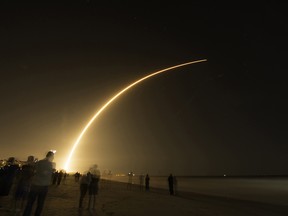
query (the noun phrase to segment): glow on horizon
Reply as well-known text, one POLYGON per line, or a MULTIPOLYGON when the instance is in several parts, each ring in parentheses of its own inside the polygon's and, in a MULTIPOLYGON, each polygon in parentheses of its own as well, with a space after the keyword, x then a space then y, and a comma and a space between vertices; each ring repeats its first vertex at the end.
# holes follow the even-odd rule
POLYGON ((72 156, 76 148, 79 144, 81 139, 87 130, 93 122, 108 105, 109 105, 117 98, 126 91, 139 83, 149 78, 164 72, 181 67, 192 64, 194 64, 207 61, 207 59, 200 59, 202 60, 197 60, 173 66, 157 71, 146 76, 137 80, 126 87, 120 91, 106 102, 96 113, 87 124, 82 131, 71 149, 68 157, 67 158, 64 168, 67 171, 69 171, 69 166, 71 159, 72 156))

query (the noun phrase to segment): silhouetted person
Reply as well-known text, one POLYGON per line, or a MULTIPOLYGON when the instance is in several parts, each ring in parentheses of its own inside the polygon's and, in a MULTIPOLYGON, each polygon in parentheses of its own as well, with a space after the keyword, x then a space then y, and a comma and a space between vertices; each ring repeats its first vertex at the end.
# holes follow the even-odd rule
POLYGON ((98 194, 99 186, 100 176, 100 172, 97 167, 99 167, 96 164, 94 165, 89 170, 89 171, 91 174, 91 181, 89 187, 89 200, 88 207, 90 210, 95 209, 96 199, 96 195, 98 194))
POLYGON ((178 182, 176 176, 173 176, 173 181, 174 191, 174 195, 177 195, 178 187, 178 182))
POLYGON ((130 190, 132 189, 133 180, 133 176, 134 174, 135 173, 132 172, 128 173, 128 178, 127 189, 130 190))
POLYGON ((87 172, 87 174, 83 174, 80 179, 80 195, 79 204, 79 208, 83 208, 82 207, 83 200, 88 190, 90 182, 91 182, 91 176, 90 172, 87 172))
POLYGON ((145 181, 145 190, 148 191, 149 191, 150 187, 149 189, 150 186, 149 183, 150 185, 150 178, 148 174, 146 174, 145 181))
POLYGON ((171 173, 168 178, 168 182, 170 195, 174 195, 174 191, 173 180, 173 176, 171 173))
POLYGON ((55 163, 52 162, 54 158, 54 153, 53 151, 49 151, 46 155, 46 157, 35 164, 35 174, 32 180, 31 188, 28 196, 28 200, 24 211, 23 216, 30 216, 35 200, 37 199, 37 205, 36 210, 34 215, 36 216, 40 216, 43 208, 46 197, 48 191, 48 187, 51 183, 51 179, 53 171, 55 167, 55 163))
POLYGON ((9 194, 13 183, 17 172, 19 170, 19 166, 15 163, 15 159, 14 157, 10 157, 7 161, 6 165, 0 169, 0 196, 8 196, 9 194))
POLYGON ((58 173, 57 182, 58 187, 59 186, 62 180, 63 176, 63 171, 62 170, 58 173))
POLYGON ((75 179, 75 182, 79 182, 80 177, 80 173, 78 172, 77 171, 74 175, 75 179))
POLYGON ((20 201, 20 209, 22 209, 24 202, 28 197, 28 196, 30 189, 32 180, 34 173, 35 165, 34 160, 34 156, 29 156, 26 163, 23 165, 22 166, 18 173, 17 178, 16 186, 15 199, 15 209, 17 210, 18 204, 20 201))
POLYGON ((145 175, 141 174, 139 176, 139 185, 141 192, 143 190, 144 186, 144 176, 145 175))
POLYGON ((60 172, 57 171, 53 172, 52 177, 52 184, 55 185, 56 185, 59 173, 60 172))
POLYGON ((66 183, 67 173, 65 170, 63 177, 63 184, 65 184, 66 183))

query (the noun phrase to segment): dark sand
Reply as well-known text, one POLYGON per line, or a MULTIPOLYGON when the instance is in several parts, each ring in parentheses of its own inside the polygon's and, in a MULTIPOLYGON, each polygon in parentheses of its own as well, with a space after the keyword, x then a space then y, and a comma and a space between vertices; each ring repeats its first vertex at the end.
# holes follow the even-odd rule
MULTIPOLYGON (((96 210, 92 211, 87 210, 88 200, 87 194, 84 201, 84 209, 78 210, 79 188, 79 184, 74 182, 73 178, 71 177, 66 180, 66 184, 62 184, 59 186, 51 186, 49 190, 42 215, 45 216, 95 215, 122 216, 170 216, 218 216, 253 216, 257 215, 262 216, 288 216, 288 207, 233 199, 222 197, 216 197, 184 192, 180 192, 175 196, 169 195, 168 190, 158 189, 152 188, 149 192, 141 191, 138 185, 133 185, 132 190, 127 190, 126 183, 111 182, 103 180, 101 181, 99 193, 97 196, 96 210)), ((21 215, 22 211, 15 211, 12 207, 13 200, 11 195, 8 197, 1 197, 1 203, 0 216, 17 215, 21 215)))

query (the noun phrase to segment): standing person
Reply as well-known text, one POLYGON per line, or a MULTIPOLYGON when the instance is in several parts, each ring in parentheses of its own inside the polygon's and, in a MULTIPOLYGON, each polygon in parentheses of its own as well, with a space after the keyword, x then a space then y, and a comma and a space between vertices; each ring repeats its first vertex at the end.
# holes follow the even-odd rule
POLYGON ((170 195, 174 195, 174 193, 173 186, 174 188, 173 183, 173 176, 171 173, 168 178, 168 182, 170 195))
POLYGON ((144 176, 145 175, 141 174, 139 176, 139 182, 140 190, 142 191, 143 190, 144 182, 144 176))
POLYGON ((174 191, 174 195, 177 195, 178 189, 178 181, 175 175, 174 174, 173 179, 174 191))
POLYGON ((80 173, 78 171, 74 174, 75 179, 76 180, 74 181, 78 183, 80 178, 80 173))
POLYGON ((19 169, 18 163, 17 165, 14 157, 10 157, 7 161, 6 165, 2 168, 0 170, 0 196, 8 196, 12 187, 16 175, 19 169))
POLYGON ((88 190, 90 182, 91 182, 91 173, 89 172, 86 173, 88 174, 83 174, 80 179, 80 194, 79 205, 79 209, 83 208, 82 207, 83 200, 88 190))
POLYGON ((68 172, 64 171, 63 180, 63 184, 67 183, 66 182, 67 173, 68 172))
POLYGON ((149 191, 149 187, 151 186, 149 186, 150 182, 150 178, 148 174, 146 174, 145 181, 145 190, 148 191, 149 191))
POLYGON ((56 169, 52 174, 52 184, 55 185, 56 185, 59 173, 56 169))
POLYGON ((34 156, 29 156, 26 163, 21 167, 21 169, 18 174, 19 175, 18 178, 16 185, 15 200, 15 210, 18 210, 18 206, 21 210, 23 207, 24 201, 27 200, 28 195, 30 190, 31 184, 32 179, 34 174, 34 168, 35 164, 34 160, 34 156), (20 202, 20 206, 17 205, 19 205, 18 203, 20 202))
POLYGON ((133 179, 134 173, 133 172, 129 172, 128 174, 128 178, 127 189, 130 190, 132 189, 133 179))
POLYGON ((54 158, 54 155, 55 151, 49 151, 46 155, 46 157, 35 164, 35 174, 32 180, 31 188, 28 196, 28 200, 24 211, 23 216, 30 216, 35 200, 37 199, 37 205, 35 213, 35 216, 40 216, 43 208, 46 197, 48 191, 48 187, 51 183, 51 179, 53 171, 55 167, 55 163, 52 162, 54 158))
POLYGON ((58 172, 57 182, 57 186, 59 186, 62 180, 63 176, 63 172, 61 169, 59 173, 58 172))
POLYGON ((88 207, 90 210, 95 209, 96 197, 96 196, 98 193, 99 188, 100 172, 97 167, 99 167, 96 164, 92 166, 89 171, 91 174, 91 181, 89 187, 89 200, 88 207))

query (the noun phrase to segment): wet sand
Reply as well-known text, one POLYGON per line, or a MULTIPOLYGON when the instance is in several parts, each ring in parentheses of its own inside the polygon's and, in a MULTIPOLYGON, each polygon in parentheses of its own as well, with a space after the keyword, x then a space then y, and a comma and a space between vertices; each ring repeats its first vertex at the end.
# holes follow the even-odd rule
MULTIPOLYGON (((281 216, 288 215, 288 207, 279 205, 268 204, 257 202, 240 200, 222 197, 204 195, 188 192, 180 192, 175 196, 170 196, 168 190, 152 188, 149 192, 141 191, 138 185, 133 185, 132 190, 128 190, 126 183, 112 182, 102 180, 100 184, 99 194, 97 196, 96 209, 91 211, 87 209, 88 205, 88 193, 83 202, 84 209, 78 210, 79 190, 79 184, 75 182, 73 178, 71 177, 66 180, 66 184, 62 184, 59 186, 52 185, 49 190, 42 215, 47 216, 95 215, 122 216, 155 216, 173 216, 177 215, 186 216, 213 216, 229 216, 248 216, 252 215, 267 216, 281 216)), ((12 198, 11 195, 8 197, 1 197, 1 203, 0 216, 17 215, 22 215, 22 211, 15 211, 12 207, 12 198)))

